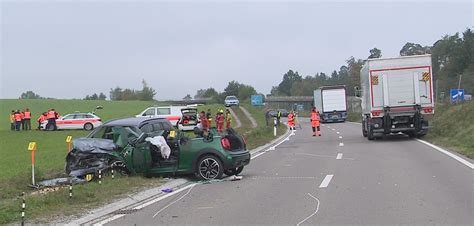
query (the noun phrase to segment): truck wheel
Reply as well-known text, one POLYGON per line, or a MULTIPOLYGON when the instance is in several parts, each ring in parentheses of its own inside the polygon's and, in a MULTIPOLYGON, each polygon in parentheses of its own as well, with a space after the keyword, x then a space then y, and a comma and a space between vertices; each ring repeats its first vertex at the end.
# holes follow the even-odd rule
POLYGON ((367 137, 367 130, 364 128, 366 128, 366 124, 364 119, 362 122, 362 131, 363 137, 367 137))
POLYGON ((375 138, 372 130, 370 126, 368 126, 367 136, 368 140, 374 140, 375 138))

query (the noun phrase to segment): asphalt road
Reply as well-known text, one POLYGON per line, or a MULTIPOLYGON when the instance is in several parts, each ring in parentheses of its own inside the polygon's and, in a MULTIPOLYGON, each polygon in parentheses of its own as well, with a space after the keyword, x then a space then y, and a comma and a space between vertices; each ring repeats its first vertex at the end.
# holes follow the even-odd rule
POLYGON ((239 181, 226 181, 192 186, 175 195, 157 202, 138 211, 126 215, 109 223, 113 225, 203 224, 217 224, 221 225, 236 224, 244 225, 259 224, 307 225, 318 224, 474 224, 474 178, 472 169, 421 143, 404 136, 395 136, 385 140, 370 142, 361 136, 360 125, 349 123, 326 124, 322 129, 322 137, 311 137, 309 123, 303 123, 303 129, 275 149, 252 160, 250 165, 243 171, 243 179, 239 181))

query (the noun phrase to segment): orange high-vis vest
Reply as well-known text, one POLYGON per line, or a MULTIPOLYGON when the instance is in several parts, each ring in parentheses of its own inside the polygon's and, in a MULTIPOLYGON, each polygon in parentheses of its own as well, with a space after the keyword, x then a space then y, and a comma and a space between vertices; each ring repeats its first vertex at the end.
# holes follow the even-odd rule
POLYGON ((27 119, 31 119, 31 112, 27 111, 28 112, 24 112, 24 118, 27 119))
POLYGON ((311 115, 311 121, 312 127, 316 127, 320 126, 320 117, 318 112, 312 112, 311 115))
POLYGON ((42 122, 46 120, 46 117, 44 115, 40 115, 40 116, 37 121, 40 122, 42 122))
POLYGON ((22 117, 20 113, 15 113, 14 117, 15 115, 15 121, 17 121, 18 122, 22 120, 22 117))
POLYGON ((294 116, 291 112, 288 116, 288 121, 293 121, 294 120, 294 116))
POLYGON ((47 119, 56 118, 56 115, 54 111, 48 111, 47 114, 47 119))

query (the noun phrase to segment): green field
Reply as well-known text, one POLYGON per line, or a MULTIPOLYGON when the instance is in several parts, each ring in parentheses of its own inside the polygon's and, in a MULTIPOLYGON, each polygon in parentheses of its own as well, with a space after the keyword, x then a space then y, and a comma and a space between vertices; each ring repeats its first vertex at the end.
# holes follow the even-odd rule
MULTIPOLYGON (((33 190, 27 187, 31 182, 31 162, 30 153, 27 149, 27 145, 31 141, 37 142, 36 161, 36 181, 58 177, 64 177, 64 167, 67 150, 66 138, 69 134, 75 138, 87 135, 89 133, 81 130, 65 131, 10 131, 8 114, 14 109, 23 109, 28 107, 32 113, 34 121, 42 111, 53 108, 63 115, 76 111, 89 112, 99 105, 104 108, 96 113, 105 121, 120 117, 133 116, 139 113, 147 107, 155 105, 163 105, 163 103, 138 101, 95 101, 73 100, 0 100, 0 111, 4 116, 0 123, 0 176, 0 224, 18 221, 19 217, 18 207, 20 203, 18 197, 21 192, 27 192, 30 204, 28 214, 30 222, 47 222, 49 217, 73 214, 123 196, 132 191, 142 189, 146 187, 159 185, 161 180, 154 178, 135 177, 121 178, 101 187, 107 190, 101 190, 95 182, 76 186, 77 193, 72 202, 67 199, 67 189, 63 188, 58 191, 49 193, 45 195, 35 194, 33 190)), ((264 126, 264 116, 263 109, 246 106, 249 111, 254 115, 260 126, 256 129, 250 129, 250 123, 239 110, 238 114, 244 124, 238 131, 244 134, 250 149, 274 139, 272 130, 264 126)), ((210 108, 214 114, 219 109, 225 109, 223 105, 214 105, 199 106, 199 111, 210 108)), ((284 133, 284 128, 279 128, 279 134, 284 133)), ((31 127, 36 128, 37 124, 33 122, 31 127)))

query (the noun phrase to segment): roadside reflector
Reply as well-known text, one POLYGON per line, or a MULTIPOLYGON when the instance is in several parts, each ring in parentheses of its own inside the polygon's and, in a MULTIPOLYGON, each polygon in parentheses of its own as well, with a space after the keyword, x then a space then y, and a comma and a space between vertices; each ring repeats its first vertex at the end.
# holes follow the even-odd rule
POLYGON ((87 182, 91 181, 93 177, 92 174, 87 174, 86 176, 86 180, 87 182))
POLYGON ((175 138, 174 137, 176 136, 176 132, 173 130, 171 131, 170 132, 169 137, 175 138))
POLYGON ((72 136, 67 136, 66 141, 68 143, 70 143, 72 140, 72 136))

